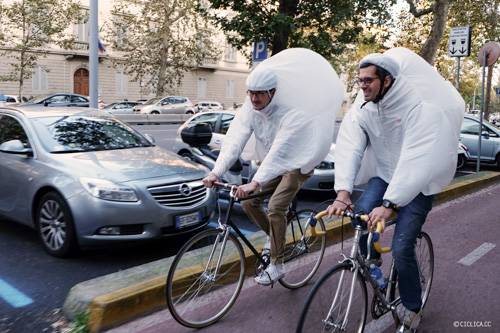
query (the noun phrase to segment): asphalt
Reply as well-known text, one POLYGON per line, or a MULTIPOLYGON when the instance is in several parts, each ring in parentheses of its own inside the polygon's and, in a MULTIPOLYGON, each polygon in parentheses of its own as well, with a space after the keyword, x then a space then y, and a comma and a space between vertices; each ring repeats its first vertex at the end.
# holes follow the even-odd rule
MULTIPOLYGON (((105 330, 132 320, 139 317, 165 308, 165 283, 170 265, 174 257, 170 257, 77 284, 69 292, 63 306, 63 311, 70 321, 82 313, 89 312, 88 326, 91 332, 101 332, 105 330)), ((435 196, 435 205, 442 203, 479 190, 500 181, 500 172, 483 171, 478 173, 473 173, 455 178, 449 186, 435 196)), ((327 231, 327 244, 334 244, 339 238, 341 225, 338 219, 325 220, 327 231)), ((259 248, 263 246, 265 239, 263 232, 257 232, 248 237, 252 244, 259 248)), ((352 231, 348 223, 344 228, 344 236, 352 231)), ((253 263, 256 259, 248 256, 245 261, 253 263)), ((247 275, 253 274, 253 264, 248 269, 247 275)))

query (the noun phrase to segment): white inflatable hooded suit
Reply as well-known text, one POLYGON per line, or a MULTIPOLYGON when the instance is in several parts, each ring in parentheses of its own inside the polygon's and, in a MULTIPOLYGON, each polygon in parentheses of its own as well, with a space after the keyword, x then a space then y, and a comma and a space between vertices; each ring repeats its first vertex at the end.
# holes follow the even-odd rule
POLYGON ((308 49, 297 48, 285 50, 259 64, 247 79, 247 89, 253 91, 268 91, 276 87, 275 95, 266 107, 258 111, 254 109, 249 97, 246 98, 244 104, 235 117, 227 133, 219 156, 212 172, 220 179, 241 154, 244 159, 260 159, 261 164, 253 179, 258 182, 261 186, 288 171, 300 169, 303 174, 308 173, 325 158, 329 151, 332 142, 335 120, 343 101, 344 89, 338 76, 332 67, 322 56, 308 49))
POLYGON ((344 118, 337 138, 335 156, 336 167, 335 191, 344 190, 352 193, 354 184, 366 183, 370 178, 377 176, 389 184, 383 198, 401 206, 408 204, 421 192, 425 195, 432 195, 438 193, 449 184, 455 174, 459 137, 465 106, 463 99, 450 82, 444 80, 431 66, 415 53, 405 48, 394 48, 382 54, 373 54, 366 57, 359 63, 375 64, 387 70, 396 80, 385 96, 377 103, 370 102, 365 103, 362 90, 358 95, 353 105, 344 118))

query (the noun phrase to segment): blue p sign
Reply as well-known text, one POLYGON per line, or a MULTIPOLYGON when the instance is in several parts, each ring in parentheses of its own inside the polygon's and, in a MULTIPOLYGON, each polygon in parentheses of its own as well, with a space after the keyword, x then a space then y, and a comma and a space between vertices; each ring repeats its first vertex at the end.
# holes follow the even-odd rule
POLYGON ((498 86, 497 88, 495 88, 497 96, 498 95, 500 95, 500 89, 498 86))
POLYGON ((267 39, 262 39, 254 44, 253 61, 262 61, 266 59, 267 57, 267 43, 268 45, 267 39))

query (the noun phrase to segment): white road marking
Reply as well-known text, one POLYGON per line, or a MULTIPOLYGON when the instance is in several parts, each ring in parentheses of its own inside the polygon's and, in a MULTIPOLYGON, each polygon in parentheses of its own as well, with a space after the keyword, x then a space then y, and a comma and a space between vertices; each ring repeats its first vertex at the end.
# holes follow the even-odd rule
POLYGON ((480 246, 463 258, 457 263, 462 264, 467 266, 470 266, 488 252, 493 249, 496 245, 491 243, 485 242, 480 246))

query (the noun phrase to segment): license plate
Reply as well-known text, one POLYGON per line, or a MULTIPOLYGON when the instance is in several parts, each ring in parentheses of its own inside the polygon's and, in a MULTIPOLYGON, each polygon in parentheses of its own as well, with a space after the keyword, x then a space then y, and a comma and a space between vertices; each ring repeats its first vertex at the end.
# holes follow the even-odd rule
POLYGON ((175 217, 176 227, 177 228, 181 228, 189 226, 201 222, 201 212, 196 212, 192 213, 178 216, 175 217))

